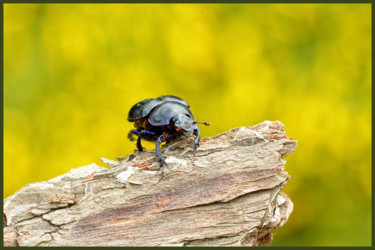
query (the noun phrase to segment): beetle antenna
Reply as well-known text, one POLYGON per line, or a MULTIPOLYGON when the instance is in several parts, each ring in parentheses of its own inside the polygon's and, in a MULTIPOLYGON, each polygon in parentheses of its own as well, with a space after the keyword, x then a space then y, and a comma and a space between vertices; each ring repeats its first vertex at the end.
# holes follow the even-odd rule
POLYGON ((195 123, 204 124, 205 126, 209 126, 212 125, 208 122, 201 122, 195 121, 192 123, 197 124, 195 123))

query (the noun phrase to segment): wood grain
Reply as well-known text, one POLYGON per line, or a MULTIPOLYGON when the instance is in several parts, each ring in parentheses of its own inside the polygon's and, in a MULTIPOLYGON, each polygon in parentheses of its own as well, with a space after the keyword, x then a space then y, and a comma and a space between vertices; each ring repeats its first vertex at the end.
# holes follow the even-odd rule
POLYGON ((4 201, 4 211, 6 218, 6 225, 4 229, 4 246, 198 246, 268 246, 272 240, 272 231, 286 222, 293 209, 293 204, 287 195, 280 192, 290 178, 284 168, 284 157, 293 152, 297 142, 286 136, 283 125, 279 122, 266 121, 252 127, 238 127, 216 136, 202 139, 200 148, 194 153, 191 146, 194 138, 183 139, 164 145, 161 150, 168 165, 159 170, 154 151, 137 152, 117 161, 102 159, 110 168, 97 166, 93 164, 76 169, 48 181, 27 185, 4 201))

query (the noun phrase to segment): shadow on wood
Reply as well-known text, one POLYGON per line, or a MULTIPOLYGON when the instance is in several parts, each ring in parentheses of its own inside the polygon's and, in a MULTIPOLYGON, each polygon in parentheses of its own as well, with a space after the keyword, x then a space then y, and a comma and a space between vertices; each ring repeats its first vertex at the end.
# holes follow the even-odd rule
POLYGON ((168 165, 159 170, 154 151, 137 152, 117 161, 102 159, 110 168, 100 167, 94 164, 71 170, 67 173, 45 182, 35 183, 27 185, 4 201, 4 245, 9 246, 199 246, 268 246, 272 240, 272 231, 286 222, 293 209, 293 204, 287 195, 280 192, 290 178, 284 168, 284 157, 295 150, 296 142, 286 136, 282 123, 266 121, 252 127, 238 127, 216 136, 202 139, 200 148, 194 153, 191 146, 194 137, 173 142, 164 146, 162 151, 168 165))

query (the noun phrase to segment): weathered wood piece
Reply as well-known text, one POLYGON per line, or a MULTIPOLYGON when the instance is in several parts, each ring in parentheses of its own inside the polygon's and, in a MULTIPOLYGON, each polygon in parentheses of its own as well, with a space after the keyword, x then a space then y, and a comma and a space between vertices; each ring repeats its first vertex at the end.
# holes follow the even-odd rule
POLYGON ((94 164, 71 170, 67 173, 45 182, 35 183, 27 185, 4 201, 4 211, 6 218, 4 230, 4 245, 9 246, 198 246, 264 246, 270 244, 272 240, 271 231, 285 223, 293 208, 293 204, 287 195, 280 192, 290 178, 284 168, 284 157, 295 150, 296 142, 286 136, 282 123, 266 121, 252 127, 238 127, 213 137, 202 139, 200 147, 194 155, 191 145, 194 138, 176 141, 162 147, 162 152, 168 165, 159 170, 154 151, 137 152, 117 161, 101 159, 112 168, 100 167, 94 164))

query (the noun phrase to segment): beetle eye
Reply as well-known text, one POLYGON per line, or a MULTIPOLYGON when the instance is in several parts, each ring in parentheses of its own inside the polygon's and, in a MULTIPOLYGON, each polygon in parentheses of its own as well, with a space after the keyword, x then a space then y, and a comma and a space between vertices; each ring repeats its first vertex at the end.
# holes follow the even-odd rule
POLYGON ((180 132, 182 129, 183 128, 179 127, 175 130, 178 132, 180 132))

